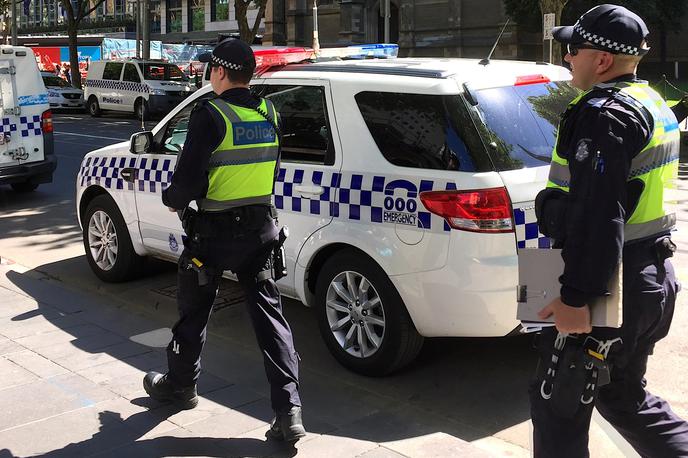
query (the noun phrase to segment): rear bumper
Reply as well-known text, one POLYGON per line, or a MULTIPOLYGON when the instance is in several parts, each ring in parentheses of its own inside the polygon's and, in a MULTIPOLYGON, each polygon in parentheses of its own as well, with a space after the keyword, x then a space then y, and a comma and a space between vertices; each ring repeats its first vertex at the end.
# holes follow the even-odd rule
POLYGON ((0 185, 27 182, 38 184, 51 183, 52 179, 53 173, 57 166, 57 159, 55 155, 49 155, 42 161, 10 166, 0 166, 0 185))
POLYGON ((518 282, 518 261, 513 233, 486 235, 462 232, 459 237, 463 242, 459 244, 454 238, 448 264, 437 270, 392 276, 390 278, 400 294, 419 333, 426 337, 499 337, 509 335, 521 324, 516 318, 517 306, 516 289, 518 282))

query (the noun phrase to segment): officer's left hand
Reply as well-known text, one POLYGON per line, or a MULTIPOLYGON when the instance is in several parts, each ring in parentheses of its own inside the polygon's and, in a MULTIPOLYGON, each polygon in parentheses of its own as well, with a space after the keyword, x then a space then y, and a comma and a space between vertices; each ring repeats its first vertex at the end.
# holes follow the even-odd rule
POLYGON ((173 208, 169 207, 168 206, 168 210, 171 212, 177 212, 177 210, 173 208))
POLYGON ((558 331, 562 333, 588 333, 592 331, 590 310, 588 304, 581 307, 574 307, 567 305, 558 297, 538 313, 539 318, 544 320, 553 315, 555 320, 555 326, 558 331))

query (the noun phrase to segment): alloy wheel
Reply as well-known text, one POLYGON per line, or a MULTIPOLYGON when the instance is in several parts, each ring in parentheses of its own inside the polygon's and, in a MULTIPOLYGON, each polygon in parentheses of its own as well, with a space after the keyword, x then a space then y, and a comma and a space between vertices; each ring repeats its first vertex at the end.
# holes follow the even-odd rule
POLYGON ((88 227, 88 242, 92 258, 100 269, 107 271, 113 268, 117 259, 118 246, 117 235, 115 228, 114 223, 108 214, 102 210, 98 210, 91 216, 88 227))
POLYGON ((382 344, 385 332, 385 318, 384 309, 380 297, 375 288, 366 277, 357 272, 351 271, 340 272, 331 282, 327 289, 326 302, 326 311, 329 328, 339 345, 349 354, 358 358, 367 358, 376 353, 382 344))

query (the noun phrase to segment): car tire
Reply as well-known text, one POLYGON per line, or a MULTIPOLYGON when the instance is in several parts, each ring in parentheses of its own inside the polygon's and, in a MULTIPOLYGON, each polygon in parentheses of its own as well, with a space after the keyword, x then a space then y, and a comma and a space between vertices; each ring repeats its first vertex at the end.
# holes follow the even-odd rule
POLYGON ((345 367, 360 374, 370 376, 383 376, 400 369, 414 360, 422 348, 424 339, 417 331, 399 294, 387 275, 376 263, 359 252, 347 249, 332 256, 323 266, 316 283, 316 311, 321 335, 332 355, 345 367), (357 297, 353 297, 349 288, 353 289, 357 297), (361 289, 361 283, 368 285, 361 289))
POLYGON ((87 109, 89 113, 92 117, 98 117, 101 115, 101 111, 97 98, 98 97, 92 96, 88 99, 87 109))
POLYGON ((136 254, 133 247, 129 233, 123 218, 115 203, 109 195, 101 195, 96 197, 90 202, 82 219, 83 229, 82 235, 87 260, 94 274, 103 281, 113 283, 126 281, 138 275, 142 270, 145 258, 136 254))
POLYGON ((11 184, 12 189, 16 192, 21 193, 26 193, 35 191, 38 187, 38 184, 36 184, 29 182, 23 182, 19 183, 15 183, 11 184))
POLYGON ((147 101, 140 98, 136 101, 134 111, 135 115, 138 120, 147 120, 149 117, 149 111, 147 101))

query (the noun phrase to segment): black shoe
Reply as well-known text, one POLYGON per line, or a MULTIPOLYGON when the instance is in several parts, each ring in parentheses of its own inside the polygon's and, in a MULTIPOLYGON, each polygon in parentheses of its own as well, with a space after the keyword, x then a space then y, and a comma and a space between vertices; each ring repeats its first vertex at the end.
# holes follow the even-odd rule
POLYGON ((266 437, 269 439, 289 442, 294 443, 306 436, 306 432, 302 422, 302 410, 300 406, 292 406, 288 412, 280 414, 278 413, 272 423, 270 428, 266 433, 266 437))
POLYGON ((152 398, 159 401, 168 401, 172 402, 181 409, 186 410, 195 408, 198 403, 197 393, 195 384, 190 387, 179 387, 171 382, 166 374, 163 374, 153 371, 146 373, 143 382, 143 386, 148 395, 152 398))

